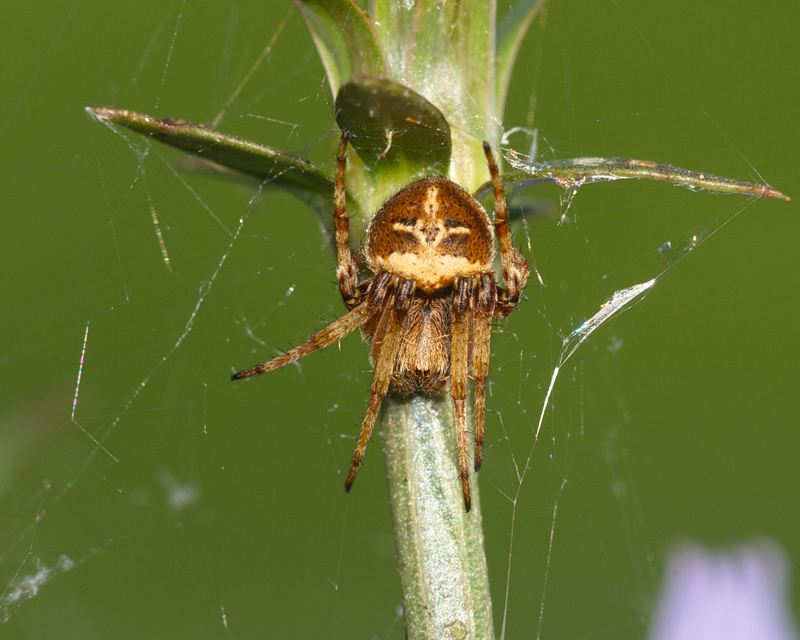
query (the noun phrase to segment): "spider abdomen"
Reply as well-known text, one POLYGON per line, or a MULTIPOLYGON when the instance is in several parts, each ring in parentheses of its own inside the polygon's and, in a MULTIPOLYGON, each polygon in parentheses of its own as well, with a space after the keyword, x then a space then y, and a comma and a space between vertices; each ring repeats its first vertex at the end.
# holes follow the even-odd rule
MULTIPOLYGON (((402 325, 399 347, 391 376, 392 387, 401 395, 409 395, 418 391, 431 395, 437 395, 443 392, 450 376, 450 355, 452 339, 452 292, 445 295, 427 296, 418 294, 414 296, 402 325)), ((373 316, 364 326, 365 337, 372 342, 371 358, 374 363, 379 360, 387 324, 384 313, 373 316)))
POLYGON ((412 303, 404 323, 400 348, 392 377, 392 381, 399 394, 408 395, 419 390, 429 395, 438 395, 443 391, 450 375, 450 356, 452 337, 452 300, 450 296, 432 297, 417 296, 412 303))
POLYGON ((451 286, 456 277, 474 275, 491 270, 494 257, 494 229, 483 207, 464 189, 448 179, 431 177, 418 180, 400 190, 383 205, 373 218, 366 233, 365 258, 374 273, 382 269, 414 281, 418 290, 430 294, 451 286))

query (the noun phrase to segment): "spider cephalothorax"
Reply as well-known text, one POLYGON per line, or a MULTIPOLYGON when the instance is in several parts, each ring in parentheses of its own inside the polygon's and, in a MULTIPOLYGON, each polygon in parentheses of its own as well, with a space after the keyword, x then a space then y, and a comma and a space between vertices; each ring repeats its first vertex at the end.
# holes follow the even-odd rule
POLYGON ((466 510, 470 510, 469 469, 466 401, 470 369, 474 382, 475 418, 475 470, 479 470, 483 455, 485 411, 485 387, 488 370, 492 318, 506 318, 516 307, 530 270, 525 260, 512 244, 502 183, 489 145, 484 144, 495 196, 495 225, 475 198, 457 184, 444 178, 422 178, 403 188, 383 204, 368 226, 363 253, 365 262, 375 276, 359 283, 359 265, 349 246, 349 220, 345 210, 345 175, 347 133, 342 134, 339 149, 334 200, 334 218, 338 259, 337 275, 340 291, 349 313, 312 336, 307 342, 270 361, 233 375, 233 379, 251 377, 279 368, 340 339, 360 326, 372 345, 371 358, 375 366, 371 396, 345 487, 349 492, 364 455, 383 398, 391 385, 399 395, 407 395, 420 391, 433 396, 443 392, 449 379, 454 409, 460 474, 466 510), (495 231, 500 248, 504 288, 496 286, 493 264, 495 253, 495 231))

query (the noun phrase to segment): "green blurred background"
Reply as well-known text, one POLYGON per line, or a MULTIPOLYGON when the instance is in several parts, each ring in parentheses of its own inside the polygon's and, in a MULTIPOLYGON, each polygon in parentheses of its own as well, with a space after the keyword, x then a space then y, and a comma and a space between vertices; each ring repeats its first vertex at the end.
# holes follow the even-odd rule
MULTIPOLYGON (((84 106, 111 106, 204 122, 215 117, 288 14, 289 20, 266 61, 234 102, 219 128, 329 163, 335 136, 328 85, 294 5, 286 2, 138 2, 57 2, 8 6, 0 29, 3 87, 0 105, 0 178, 3 329, 0 350, 0 618, 0 638, 403 638, 400 597, 380 447, 375 441, 351 496, 341 490, 371 381, 366 348, 356 337, 267 378, 234 385, 227 376, 303 339, 344 310, 334 286, 334 260, 310 211, 279 191, 254 200, 247 187, 174 171, 181 154, 110 131, 84 114, 84 106), (87 322, 89 331, 74 421, 73 400, 87 322), (150 207, 159 219, 171 269, 162 260, 150 207), (246 216, 241 236, 230 244, 241 217, 246 216)), ((765 180, 796 199, 791 203, 716 196, 654 183, 620 182, 581 188, 570 212, 573 223, 559 227, 555 216, 530 219, 527 233, 545 289, 533 277, 525 301, 494 337, 487 430, 488 450, 480 481, 498 633, 503 607, 516 472, 527 459, 546 388, 565 333, 595 312, 613 291, 659 274, 658 246, 707 228, 718 232, 674 268, 643 302, 599 330, 564 367, 517 502, 508 607, 507 638, 535 637, 544 596, 542 637, 644 638, 670 549, 688 539, 719 549, 769 537, 784 547, 792 567, 800 565, 800 449, 798 377, 798 82, 800 14, 793 0, 757 4, 741 1, 651 3, 554 1, 525 44, 510 93, 505 126, 536 126, 544 159, 601 155, 650 159, 742 179, 765 180), (553 532, 546 593, 544 573, 553 532)), ((558 204, 558 188, 550 184, 525 193, 558 204)), ((799 609, 800 585, 794 581, 790 602, 799 609)))

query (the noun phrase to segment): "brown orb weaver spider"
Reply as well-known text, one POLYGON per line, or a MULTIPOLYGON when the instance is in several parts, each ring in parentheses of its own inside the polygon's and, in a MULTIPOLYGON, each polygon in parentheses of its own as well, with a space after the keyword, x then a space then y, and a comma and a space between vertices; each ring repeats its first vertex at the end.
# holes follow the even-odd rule
POLYGON ((466 401, 470 368, 474 379, 475 425, 475 471, 479 470, 483 457, 485 414, 485 389, 488 372, 492 318, 506 318, 516 307, 529 274, 528 264, 512 243, 502 182, 489 144, 483 143, 495 196, 494 227, 482 205, 462 187, 445 178, 425 177, 407 185, 386 201, 369 223, 362 252, 364 261, 375 276, 359 282, 359 260, 349 247, 349 220, 345 208, 345 173, 348 133, 342 132, 338 154, 334 198, 334 223, 338 259, 337 274, 340 292, 349 312, 320 331, 303 344, 267 362, 232 375, 233 381, 272 371, 338 341, 360 326, 366 339, 371 342, 371 359, 375 366, 371 395, 345 486, 350 491, 369 441, 382 401, 391 386, 402 396, 420 391, 433 396, 443 392, 449 380, 454 409, 459 469, 466 511, 471 510, 466 401), (493 264, 495 256, 495 232, 500 246, 503 288, 496 286, 493 264))

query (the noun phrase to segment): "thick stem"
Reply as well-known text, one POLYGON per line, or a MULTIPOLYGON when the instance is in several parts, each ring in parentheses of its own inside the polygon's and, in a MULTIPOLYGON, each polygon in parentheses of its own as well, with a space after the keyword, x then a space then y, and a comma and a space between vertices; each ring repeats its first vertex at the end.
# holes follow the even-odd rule
POLYGON ((465 509, 454 452, 456 448, 451 402, 448 393, 436 398, 421 396, 388 399, 383 422, 383 439, 386 458, 399 570, 403 592, 407 639, 412 640, 492 640, 494 636, 477 477, 471 477, 472 507, 468 514, 465 509))

